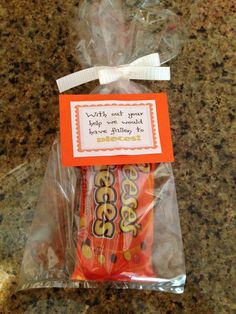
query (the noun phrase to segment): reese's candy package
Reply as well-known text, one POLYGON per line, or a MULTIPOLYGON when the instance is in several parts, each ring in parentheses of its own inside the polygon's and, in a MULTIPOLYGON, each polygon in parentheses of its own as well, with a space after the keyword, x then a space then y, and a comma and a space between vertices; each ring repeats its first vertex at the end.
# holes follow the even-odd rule
POLYGON ((82 174, 83 186, 82 200, 80 208, 80 224, 77 248, 78 260, 72 278, 76 279, 99 280, 132 280, 132 278, 145 280, 146 277, 153 277, 152 260, 153 232, 153 211, 154 201, 153 192, 154 186, 153 169, 154 165, 148 164, 140 164, 138 165, 108 166, 83 168, 82 174))

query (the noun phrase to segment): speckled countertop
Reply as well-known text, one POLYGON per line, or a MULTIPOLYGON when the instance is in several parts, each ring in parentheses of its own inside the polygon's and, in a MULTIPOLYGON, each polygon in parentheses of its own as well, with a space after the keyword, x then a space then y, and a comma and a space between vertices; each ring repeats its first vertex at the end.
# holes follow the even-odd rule
MULTIPOLYGON (((26 0, 2 0, 0 5, 1 27, 1 47, 0 134, 0 179, 0 313, 232 313, 236 313, 235 292, 236 283, 233 262, 235 255, 235 204, 234 177, 235 163, 233 157, 233 124, 235 127, 235 88, 233 56, 236 50, 235 35, 232 30, 236 28, 234 17, 236 9, 233 0, 189 1, 185 0, 165 1, 168 6, 181 16, 188 29, 188 39, 182 52, 177 59, 172 61, 172 79, 170 83, 147 83, 154 92, 168 91, 169 95, 171 122, 176 162, 174 168, 180 212, 180 216, 186 260, 187 276, 186 289, 184 295, 174 295, 140 291, 72 290, 54 289, 19 292, 15 292, 24 247, 41 184, 49 150, 58 130, 58 93, 54 80, 79 68, 70 52, 67 22, 69 11, 80 3, 75 0, 30 1, 26 0)), ((75 92, 88 93, 96 83, 78 88, 75 92)))

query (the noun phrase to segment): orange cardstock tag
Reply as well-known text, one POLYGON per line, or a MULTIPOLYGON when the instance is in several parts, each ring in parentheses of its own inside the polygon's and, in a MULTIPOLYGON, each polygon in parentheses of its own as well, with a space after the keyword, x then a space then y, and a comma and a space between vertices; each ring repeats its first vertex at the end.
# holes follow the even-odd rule
POLYGON ((163 93, 158 94, 121 94, 117 95, 113 94, 103 95, 60 95, 60 125, 62 164, 65 166, 81 166, 147 163, 172 162, 174 161, 169 119, 167 95, 163 93))

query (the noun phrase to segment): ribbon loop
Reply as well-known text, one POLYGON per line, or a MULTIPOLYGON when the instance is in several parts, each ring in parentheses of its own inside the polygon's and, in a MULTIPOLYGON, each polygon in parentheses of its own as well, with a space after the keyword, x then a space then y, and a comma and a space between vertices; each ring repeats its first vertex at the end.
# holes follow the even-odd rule
POLYGON ((149 80, 170 80, 170 67, 161 67, 159 53, 155 53, 140 58, 127 65, 123 65, 115 67, 103 66, 94 67, 79 71, 68 75, 61 78, 56 81, 60 92, 66 91, 72 88, 89 82, 95 80, 99 79, 100 84, 108 84, 116 81, 122 79, 149 80))

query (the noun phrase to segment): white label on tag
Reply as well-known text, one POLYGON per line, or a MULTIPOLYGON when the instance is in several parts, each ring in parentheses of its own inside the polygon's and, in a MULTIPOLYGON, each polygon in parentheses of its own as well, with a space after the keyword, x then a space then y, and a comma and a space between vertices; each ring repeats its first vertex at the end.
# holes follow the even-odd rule
POLYGON ((102 100, 100 101, 74 101, 70 102, 72 127, 73 153, 74 157, 108 156, 123 155, 162 154, 157 117, 155 100, 130 101, 118 100, 102 100))

